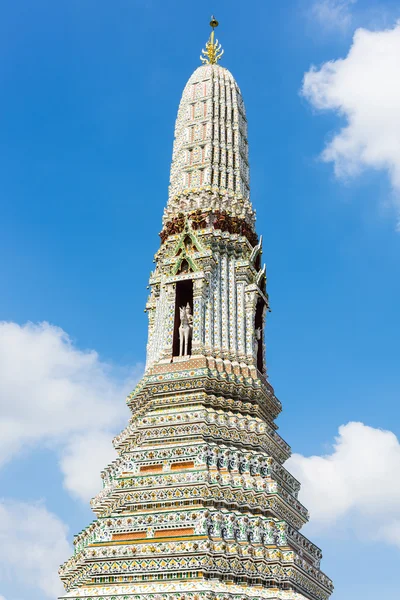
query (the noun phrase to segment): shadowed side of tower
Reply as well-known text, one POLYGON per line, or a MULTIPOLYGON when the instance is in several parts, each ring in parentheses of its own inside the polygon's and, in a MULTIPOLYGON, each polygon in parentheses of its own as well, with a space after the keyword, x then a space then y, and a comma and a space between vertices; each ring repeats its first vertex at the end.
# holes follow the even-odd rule
POLYGON ((268 302, 265 267, 261 265, 262 244, 255 230, 255 217, 250 201, 247 126, 244 105, 239 88, 231 73, 217 63, 223 52, 213 33, 218 24, 213 17, 211 35, 203 52, 203 65, 195 70, 184 89, 176 122, 169 195, 160 235, 161 243, 150 279, 151 292, 146 307, 149 320, 146 372, 127 401, 133 415, 124 431, 113 440, 119 457, 102 472, 104 489, 91 502, 97 519, 74 539, 75 555, 61 567, 60 574, 66 588, 65 599, 133 599, 182 600, 262 598, 272 600, 328 600, 333 588, 330 580, 320 570, 321 551, 299 532, 309 515, 298 499, 299 483, 283 468, 291 450, 279 435, 275 421, 282 407, 267 379, 264 331, 268 302))

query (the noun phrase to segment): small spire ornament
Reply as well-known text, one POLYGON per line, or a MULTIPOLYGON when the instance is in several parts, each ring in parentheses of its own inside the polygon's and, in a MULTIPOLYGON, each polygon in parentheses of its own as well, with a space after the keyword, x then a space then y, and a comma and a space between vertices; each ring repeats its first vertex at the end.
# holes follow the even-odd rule
POLYGON ((218 41, 218 39, 215 40, 214 30, 219 24, 213 15, 211 18, 210 25, 212 29, 209 40, 206 43, 206 49, 202 49, 202 55, 199 57, 203 64, 217 64, 220 59, 224 53, 224 51, 218 41))

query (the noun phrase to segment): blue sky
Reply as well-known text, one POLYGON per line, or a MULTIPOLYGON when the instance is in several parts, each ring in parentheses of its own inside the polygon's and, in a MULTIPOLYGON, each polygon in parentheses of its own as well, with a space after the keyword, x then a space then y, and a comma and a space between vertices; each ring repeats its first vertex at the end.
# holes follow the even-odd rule
POLYGON ((127 422, 124 396, 138 378, 145 358, 147 318, 143 311, 167 193, 174 123, 181 93, 207 38, 209 16, 214 11, 221 24, 217 34, 225 50, 223 65, 232 71, 243 92, 249 125, 252 200, 257 212, 257 230, 263 236, 272 311, 267 326, 267 357, 270 379, 285 409, 279 420, 280 432, 294 451, 293 470, 304 483, 304 501, 315 516, 307 531, 324 552, 323 568, 335 582, 334 600, 377 597, 367 567, 374 560, 380 597, 396 598, 396 569, 400 556, 400 487, 395 483, 400 465, 399 434, 399 304, 400 86, 394 62, 400 51, 397 2, 388 0, 254 1, 251 5, 233 0, 193 2, 61 0, 21 0, 3 5, 0 32, 0 320, 0 405, 3 418, 0 422, 0 541, 0 594, 7 600, 40 599, 58 594, 54 563, 67 557, 72 536, 92 520, 88 499, 101 485, 97 474, 109 459, 111 437, 127 422), (34 562, 29 535, 41 546, 48 561, 34 562), (27 521, 36 523, 39 530, 26 534, 27 521), (23 559, 22 570, 11 549, 23 559), (318 477, 319 468, 332 477, 318 477))

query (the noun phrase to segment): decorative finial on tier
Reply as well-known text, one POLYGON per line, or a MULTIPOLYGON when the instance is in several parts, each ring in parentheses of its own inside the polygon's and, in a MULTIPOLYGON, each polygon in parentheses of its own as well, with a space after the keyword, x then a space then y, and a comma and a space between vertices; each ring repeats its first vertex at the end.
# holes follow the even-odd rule
POLYGON ((221 58, 224 53, 224 51, 218 41, 218 39, 214 40, 214 30, 219 24, 213 15, 211 18, 210 25, 212 29, 209 40, 207 41, 205 51, 203 48, 200 58, 203 64, 216 64, 221 58))

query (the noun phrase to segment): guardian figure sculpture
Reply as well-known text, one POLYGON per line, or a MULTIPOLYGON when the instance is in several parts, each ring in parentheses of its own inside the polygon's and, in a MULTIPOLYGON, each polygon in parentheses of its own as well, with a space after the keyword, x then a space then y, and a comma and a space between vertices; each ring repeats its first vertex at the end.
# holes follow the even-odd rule
POLYGON ((180 345, 179 356, 184 356, 188 355, 188 351, 189 343, 192 337, 192 329, 193 317, 191 313, 191 309, 189 303, 188 303, 186 307, 179 307, 180 315, 179 338, 180 345))

